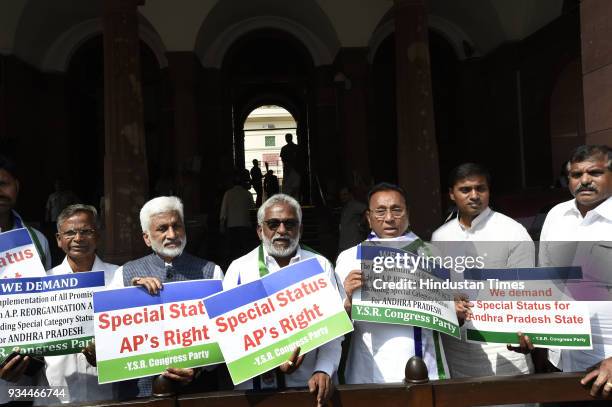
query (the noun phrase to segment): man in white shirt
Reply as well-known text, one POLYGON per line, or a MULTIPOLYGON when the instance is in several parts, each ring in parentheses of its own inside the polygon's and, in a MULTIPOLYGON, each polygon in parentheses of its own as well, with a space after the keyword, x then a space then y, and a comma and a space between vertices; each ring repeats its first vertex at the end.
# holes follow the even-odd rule
MULTIPOLYGON (((464 163, 455 168, 449 176, 449 197, 456 204, 458 216, 444 224, 433 233, 432 241, 446 255, 462 256, 468 254, 484 258, 484 268, 500 268, 533 267, 535 260, 534 246, 528 233, 522 225, 501 213, 491 210, 489 206, 490 192, 490 174, 484 167, 473 163, 464 163)), ((466 342, 466 329, 462 327, 460 340, 445 334, 443 341, 451 376, 455 378, 497 375, 512 375, 534 373, 534 368, 530 355, 513 352, 501 344, 479 344, 466 342)))
MULTIPOLYGON (((575 199, 558 204, 549 211, 543 226, 540 238, 540 266, 565 266, 572 265, 562 261, 571 246, 575 249, 570 254, 574 257, 573 264, 583 266, 583 272, 587 274, 593 271, 589 264, 601 257, 598 253, 603 253, 603 257, 609 259, 608 253, 612 236, 612 150, 606 145, 585 145, 577 148, 573 153, 568 163, 568 187, 575 199), (561 241, 578 243, 570 245, 561 241)), ((592 338, 593 350, 563 350, 561 365, 564 371, 583 371, 604 359, 603 363, 583 378, 581 383, 586 384, 592 381, 591 394, 596 395, 601 391, 606 397, 612 390, 612 314, 611 303, 606 301, 593 301, 588 303, 591 319, 592 338)), ((609 270, 609 263, 603 266, 609 270)))
MULTIPOLYGON (((58 232, 56 236, 58 247, 67 255, 62 263, 48 272, 49 276, 94 271, 104 271, 105 284, 106 288, 119 288, 124 285, 120 275, 115 272, 118 266, 104 262, 97 256, 96 252, 99 235, 97 228, 97 211, 93 206, 76 204, 67 207, 60 213, 57 219, 57 226, 58 232)), ((99 385, 94 353, 91 348, 87 348, 80 354, 45 357, 45 368, 39 385, 50 386, 67 386, 68 397, 60 401, 64 403, 72 403, 103 400, 112 400, 115 396, 112 384, 99 385)), ((55 404, 61 400, 45 399, 35 400, 35 405, 55 404)))
MULTIPOLYGON (((233 261, 229 267, 223 282, 224 290, 257 280, 269 273, 275 273, 281 268, 302 260, 315 257, 324 269, 331 281, 336 281, 333 268, 329 261, 319 254, 301 247, 299 243, 302 230, 302 212, 299 203, 293 198, 284 194, 276 194, 264 202, 257 212, 257 232, 262 244, 247 254, 233 261)), ((342 338, 338 338, 304 355, 303 359, 291 360, 275 370, 235 386, 237 390, 273 388, 283 387, 282 380, 289 387, 297 387, 308 386, 311 392, 316 394, 318 405, 324 405, 333 392, 332 379, 339 365, 342 338)), ((341 289, 338 294, 343 295, 341 289)))
POLYGON ((245 181, 242 175, 237 172, 234 176, 233 183, 233 187, 227 190, 223 197, 220 212, 220 223, 222 230, 227 230, 229 238, 230 250, 231 258, 236 258, 246 253, 252 241, 253 231, 251 227, 250 211, 254 206, 253 198, 247 187, 244 186, 245 181))
MULTIPOLYGON (((356 321, 348 355, 345 377, 347 384, 402 382, 405 376, 405 367, 408 360, 415 355, 421 357, 427 366, 430 380, 449 378, 443 346, 438 332, 417 327, 356 321)), ((424 242, 409 230, 408 210, 404 191, 396 185, 383 183, 375 186, 368 194, 367 220, 372 231, 367 240, 379 240, 409 243, 412 248, 417 251, 424 246, 424 242)), ((336 270, 344 286, 346 293, 345 307, 350 314, 353 293, 362 287, 362 277, 360 253, 360 244, 340 253, 336 263, 336 270)), ((465 303, 457 303, 458 316, 464 317, 469 313, 465 303)))

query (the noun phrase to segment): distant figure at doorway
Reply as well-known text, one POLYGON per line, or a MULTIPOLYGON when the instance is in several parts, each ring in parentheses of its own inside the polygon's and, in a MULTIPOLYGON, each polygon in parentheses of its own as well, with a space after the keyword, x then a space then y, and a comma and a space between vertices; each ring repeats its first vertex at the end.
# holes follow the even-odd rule
POLYGON ((294 198, 299 202, 300 200, 300 194, 301 178, 298 172, 296 171, 294 166, 288 163, 284 163, 284 170, 282 188, 282 193, 286 194, 294 198))
POLYGON ((230 254, 232 259, 238 258, 247 252, 251 244, 252 229, 250 219, 250 210, 253 206, 252 194, 248 191, 248 182, 245 180, 240 172, 236 172, 233 179, 234 186, 227 190, 224 195, 221 206, 220 217, 221 230, 227 230, 229 238, 230 254))
POLYGON ((55 192, 51 193, 47 199, 45 211, 45 221, 55 223, 60 213, 67 207, 73 204, 78 203, 79 199, 71 190, 67 189, 65 184, 61 179, 57 179, 54 184, 55 192))
POLYGON ((253 166, 250 171, 251 183, 256 193, 256 207, 259 207, 261 205, 263 196, 263 187, 262 183, 263 177, 261 170, 259 166, 259 161, 256 159, 252 159, 253 166))
POLYGON ((268 170, 264 178, 264 188, 266 199, 280 192, 280 188, 278 178, 274 174, 274 170, 268 170))
POLYGON ((290 165, 294 169, 299 168, 298 157, 299 156, 298 145, 293 142, 293 135, 290 133, 286 133, 285 138, 287 144, 281 148, 280 155, 284 167, 290 165))

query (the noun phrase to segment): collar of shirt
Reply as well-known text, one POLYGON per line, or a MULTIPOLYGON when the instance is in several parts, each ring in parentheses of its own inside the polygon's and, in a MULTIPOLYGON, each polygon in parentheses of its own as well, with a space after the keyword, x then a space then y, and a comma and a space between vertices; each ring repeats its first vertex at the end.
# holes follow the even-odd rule
POLYGON ((587 212, 586 216, 583 218, 582 215, 577 207, 575 198, 572 202, 565 213, 567 215, 573 215, 580 219, 585 219, 598 215, 608 220, 612 221, 612 197, 610 197, 595 208, 587 212))
POLYGON ((460 222, 459 215, 456 219, 458 223, 460 228, 464 231, 468 231, 472 230, 476 227, 481 223, 483 222, 491 215, 492 211, 488 206, 485 210, 484 210, 477 216, 472 220, 471 225, 470 227, 466 227, 460 222))
POLYGON ((411 231, 408 232, 401 236, 400 236, 393 238, 381 238, 376 235, 372 230, 368 236, 367 240, 372 241, 406 241, 411 242, 419 238, 418 237, 417 235, 411 231))
MULTIPOLYGON (((277 271, 280 267, 274 257, 268 254, 267 250, 266 250, 265 246, 263 247, 265 263, 270 273, 277 271)), ((295 255, 290 259, 289 264, 292 264, 301 260, 302 256, 302 248, 298 245, 295 255)))
MULTIPOLYGON (((96 255, 95 254, 95 259, 91 269, 91 270, 88 271, 102 271, 105 269, 103 268, 101 259, 96 255)), ((64 268, 67 272, 74 273, 68 262, 68 256, 65 256, 64 259, 61 264, 62 268, 64 268)))

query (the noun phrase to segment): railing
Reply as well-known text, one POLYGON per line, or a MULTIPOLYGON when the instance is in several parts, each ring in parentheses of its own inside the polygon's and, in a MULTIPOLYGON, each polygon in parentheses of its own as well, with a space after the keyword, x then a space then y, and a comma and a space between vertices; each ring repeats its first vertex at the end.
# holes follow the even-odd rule
MULTIPOLYGON (((430 381, 418 384, 339 385, 328 405, 334 407, 373 407, 402 406, 435 407, 456 407, 519 403, 578 401, 588 401, 597 400, 589 395, 589 390, 580 385, 580 378, 584 375, 579 373, 552 373, 546 374, 506 376, 430 381)), ((196 407, 246 407, 250 406, 267 407, 289 406, 294 407, 311 407, 316 405, 314 396, 305 389, 290 389, 292 390, 269 392, 251 392, 237 391, 182 395, 173 397, 142 399, 122 402, 103 402, 86 405, 107 406, 196 407)), ((407 369, 407 377, 414 377, 406 381, 421 381, 423 371, 407 369)))

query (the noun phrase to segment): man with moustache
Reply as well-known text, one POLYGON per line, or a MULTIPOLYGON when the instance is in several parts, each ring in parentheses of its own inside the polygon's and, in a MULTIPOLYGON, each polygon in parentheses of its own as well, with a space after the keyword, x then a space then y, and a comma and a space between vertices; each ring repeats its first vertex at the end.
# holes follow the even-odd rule
MULTIPOLYGON (((130 261, 118 269, 123 275, 124 286, 141 286, 147 289, 150 294, 155 295, 162 289, 163 283, 179 281, 202 279, 223 279, 223 274, 219 266, 210 261, 193 256, 184 251, 187 241, 184 223, 183 204, 179 198, 172 196, 163 196, 152 199, 144 204, 140 212, 140 220, 145 244, 152 249, 153 253, 139 259, 130 261)), ((149 397, 152 393, 152 382, 155 376, 152 376, 119 383, 119 389, 121 398, 140 397, 149 397)), ((186 385, 193 381, 195 374, 195 370, 190 368, 174 368, 170 367, 162 375, 169 379, 186 385)))
MULTIPOLYGON (((336 281, 333 268, 329 261, 319 254, 300 246, 299 242, 302 231, 302 212, 299 203, 293 198, 284 194, 276 194, 265 201, 257 211, 257 233, 261 241, 260 245, 247 254, 233 261, 227 271, 223 284, 225 290, 257 280, 270 273, 275 273, 281 268, 309 258, 316 258, 332 282, 336 281)), ((255 389, 256 390, 287 387, 301 387, 307 385, 312 393, 316 394, 317 405, 324 405, 333 392, 332 379, 339 365, 342 338, 338 338, 298 358, 299 347, 287 362, 277 369, 235 386, 237 390, 255 389)))
MULTIPOLYGON (((491 176, 484 167, 473 163, 464 163, 453 169, 449 177, 449 197, 457 205, 457 217, 444 224, 433 233, 432 240, 444 255, 459 256, 471 255, 482 256, 485 268, 510 268, 533 267, 535 262, 535 251, 531 238, 526 230, 521 224, 489 207, 491 176)), ((534 367, 530 356, 512 351, 502 344, 476 343, 466 342, 466 330, 461 328, 461 340, 447 335, 442 336, 450 372, 452 378, 458 378, 497 375, 512 375, 534 373, 534 367)))
MULTIPOLYGON (((568 187, 574 199, 556 205, 548 213, 541 232, 540 266, 564 266, 571 265, 558 261, 569 252, 567 242, 576 242, 577 251, 569 253, 574 255, 573 265, 581 265, 586 273, 590 271, 588 266, 598 259, 594 252, 607 253, 612 241, 612 149, 605 145, 582 145, 574 151, 567 165, 568 175, 568 187)), ((612 312, 611 303, 607 301, 593 301, 587 303, 591 317, 592 340, 593 350, 561 350, 561 360, 551 355, 550 360, 564 371, 583 371, 596 364, 596 368, 585 375, 581 382, 584 385, 591 384, 591 395, 609 396, 612 391, 612 312)), ((598 277, 606 277, 610 264, 610 255, 604 257, 605 262, 598 270, 606 273, 598 277)), ((523 347, 533 348, 527 339, 523 347)), ((591 405, 591 401, 581 405, 591 405)))
MULTIPOLYGON (((94 207, 89 205, 76 204, 66 207, 57 218, 57 245, 66 255, 63 262, 48 272, 49 275, 61 275, 93 271, 104 271, 105 288, 119 288, 123 286, 120 274, 116 273, 118 266, 103 262, 96 254, 98 238, 97 211, 94 207)), ((98 384, 98 377, 96 365, 95 352, 92 347, 86 347, 81 354, 75 354, 45 357, 45 366, 44 373, 38 383, 39 386, 62 386, 67 388, 68 397, 61 400, 68 403, 104 400, 111 400, 115 397, 113 384, 98 384)), ((35 405, 51 404, 60 403, 58 399, 45 398, 35 401, 35 405)))
MULTIPOLYGON (((435 380, 449 377, 442 343, 438 332, 418 327, 355 321, 353 335, 350 346, 345 374, 347 384, 402 382, 405 376, 405 367, 408 360, 415 355, 422 357, 428 369, 430 379, 435 380)), ((371 232, 368 237, 369 241, 403 242, 413 252, 423 253, 428 249, 418 236, 409 230, 409 220, 405 192, 398 186, 387 183, 382 183, 373 187, 368 194, 368 208, 366 213, 371 232)), ((336 269, 346 292, 345 307, 350 314, 353 294, 363 286, 360 255, 361 249, 359 244, 340 253, 336 263, 336 269)), ((460 301, 455 304, 458 317, 461 321, 469 317, 469 303, 460 301)))

